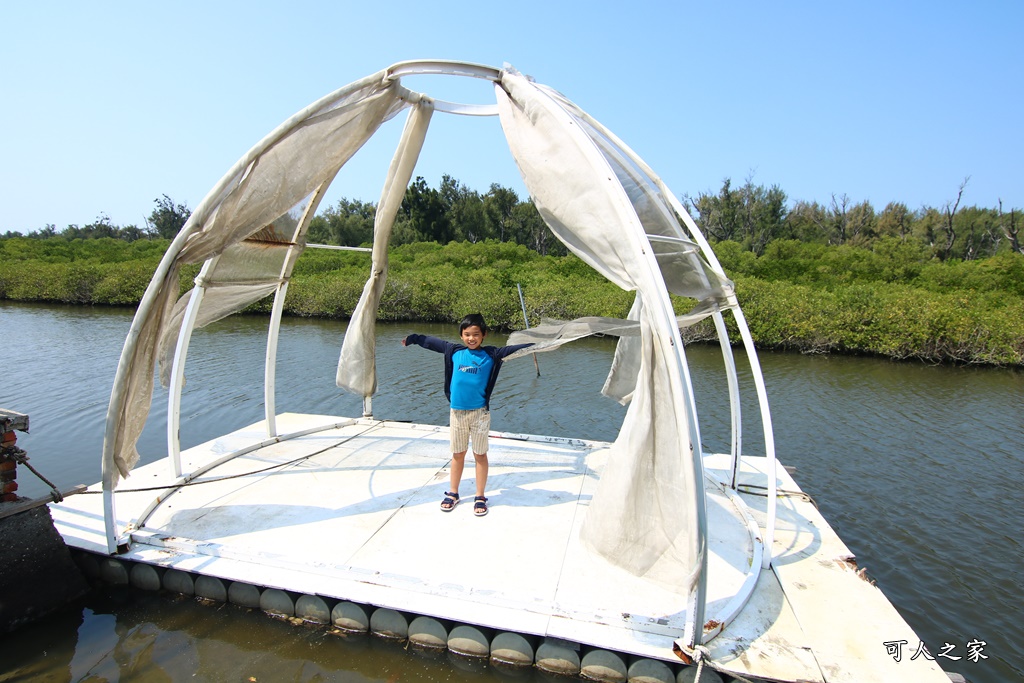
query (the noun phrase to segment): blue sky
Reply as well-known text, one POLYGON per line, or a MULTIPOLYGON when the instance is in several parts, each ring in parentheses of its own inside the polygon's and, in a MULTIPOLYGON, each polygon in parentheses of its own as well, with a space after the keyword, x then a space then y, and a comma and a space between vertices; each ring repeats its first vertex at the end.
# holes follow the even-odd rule
MULTIPOLYGON (((890 201, 939 207, 954 199, 961 181, 970 176, 962 204, 1024 208, 1024 87, 1024 2, 643 2, 377 2, 64 2, 0 3, 0 101, 0 232, 89 223, 104 213, 117 225, 142 224, 161 194, 193 208, 240 156, 287 117, 328 92, 401 60, 431 58, 454 59, 500 66, 506 62, 564 93, 634 148, 679 196, 718 191, 724 178, 780 186, 792 200, 829 202, 833 194, 883 207, 890 201)), ((436 116, 417 173, 435 187, 445 172, 482 193, 494 182, 524 191, 495 119, 436 116)), ((403 117, 388 124, 341 173, 327 201, 343 196, 376 202, 403 117)), ((438 97, 477 102, 494 101, 487 84, 430 77, 411 85, 438 97)))

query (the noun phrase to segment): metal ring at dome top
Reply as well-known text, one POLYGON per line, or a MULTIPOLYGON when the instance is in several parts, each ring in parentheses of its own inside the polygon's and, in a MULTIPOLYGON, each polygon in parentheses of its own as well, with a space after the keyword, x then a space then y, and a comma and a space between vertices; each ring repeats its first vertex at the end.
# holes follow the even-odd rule
MULTIPOLYGON (((468 77, 497 82, 501 77, 501 70, 486 65, 450 60, 411 60, 396 63, 386 70, 385 80, 396 80, 404 76, 425 75, 443 75, 468 77)), ((434 110, 453 114, 471 116, 496 116, 498 112, 496 104, 488 105, 459 103, 436 99, 424 94, 431 100, 434 110)))

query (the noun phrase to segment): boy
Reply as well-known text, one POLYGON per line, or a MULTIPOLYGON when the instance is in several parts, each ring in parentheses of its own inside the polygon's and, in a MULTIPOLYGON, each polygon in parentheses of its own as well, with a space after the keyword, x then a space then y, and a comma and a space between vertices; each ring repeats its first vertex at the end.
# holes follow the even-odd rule
POLYGON ((489 400, 504 358, 514 352, 533 344, 512 345, 499 348, 481 344, 489 331, 483 317, 479 313, 467 315, 460 323, 460 334, 463 344, 455 344, 427 335, 411 334, 402 340, 402 345, 416 344, 424 348, 444 354, 445 368, 444 392, 450 403, 450 434, 452 457, 450 476, 450 491, 446 491, 440 506, 442 511, 451 511, 459 502, 459 486, 470 441, 474 450, 476 482, 476 495, 474 501, 474 515, 485 516, 488 510, 485 494, 488 469, 488 435, 490 428, 489 400))

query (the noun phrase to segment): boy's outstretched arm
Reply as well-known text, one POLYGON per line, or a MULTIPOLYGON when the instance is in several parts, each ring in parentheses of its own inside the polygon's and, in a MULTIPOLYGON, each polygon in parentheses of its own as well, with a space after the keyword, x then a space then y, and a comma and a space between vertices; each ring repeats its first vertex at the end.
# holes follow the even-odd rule
POLYGON ((500 347, 497 352, 496 356, 498 359, 502 359, 511 354, 517 351, 535 345, 531 341, 530 343, 520 344, 508 346, 500 347))
POLYGON ((410 334, 401 341, 402 346, 417 345, 427 349, 441 353, 445 353, 450 343, 438 338, 427 335, 414 334, 410 334))

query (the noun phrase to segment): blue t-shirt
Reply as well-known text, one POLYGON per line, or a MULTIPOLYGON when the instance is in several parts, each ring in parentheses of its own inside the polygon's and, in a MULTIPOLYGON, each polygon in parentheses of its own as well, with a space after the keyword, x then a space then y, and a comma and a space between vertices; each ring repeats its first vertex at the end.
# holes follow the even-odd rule
POLYGON ((483 350, 460 349, 451 356, 454 364, 450 388, 450 401, 452 409, 461 410, 473 410, 485 407, 486 403, 486 398, 485 394, 493 363, 491 356, 483 350))

